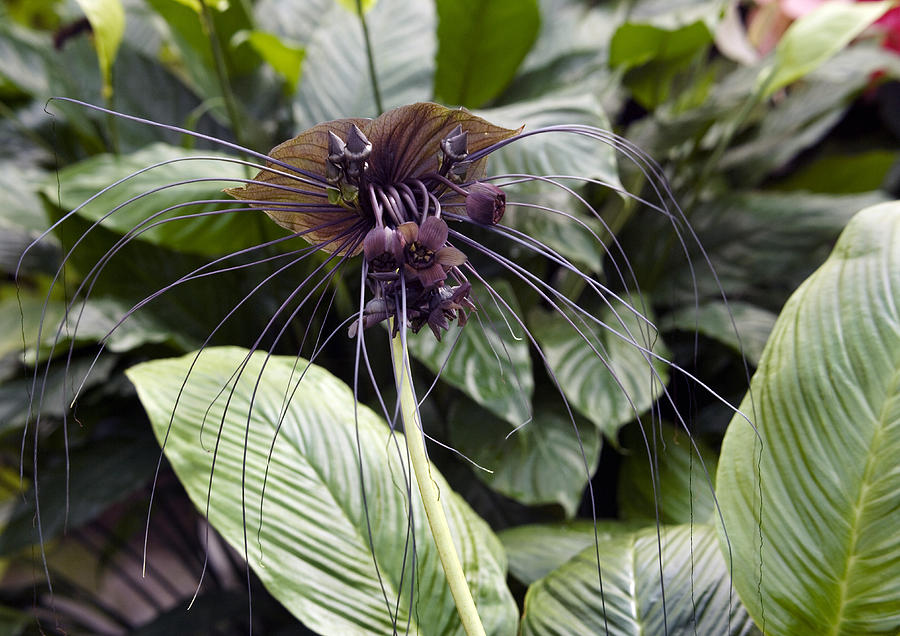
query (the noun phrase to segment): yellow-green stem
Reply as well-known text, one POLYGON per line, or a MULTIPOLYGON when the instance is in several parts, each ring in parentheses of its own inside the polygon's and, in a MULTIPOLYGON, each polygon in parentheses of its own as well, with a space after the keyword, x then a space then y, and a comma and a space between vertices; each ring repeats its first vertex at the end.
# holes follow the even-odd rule
POLYGON ((409 374, 408 355, 403 338, 399 335, 392 340, 392 355, 401 405, 401 411, 410 459, 415 477, 423 502, 427 518, 449 586, 463 626, 468 636, 484 636, 485 632, 462 568, 436 486, 431 475, 418 416, 417 402, 409 374))

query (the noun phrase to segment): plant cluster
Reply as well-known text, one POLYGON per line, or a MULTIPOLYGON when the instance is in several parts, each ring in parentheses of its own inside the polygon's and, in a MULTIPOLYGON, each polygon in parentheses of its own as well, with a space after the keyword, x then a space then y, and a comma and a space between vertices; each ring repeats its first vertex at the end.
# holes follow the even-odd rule
POLYGON ((476 633, 459 596, 467 594, 486 633, 896 634, 900 625, 900 297, 900 67, 896 9, 886 2, 586 2, 578 0, 77 0, 5 1, 0 9, 0 269, 0 633, 476 633))

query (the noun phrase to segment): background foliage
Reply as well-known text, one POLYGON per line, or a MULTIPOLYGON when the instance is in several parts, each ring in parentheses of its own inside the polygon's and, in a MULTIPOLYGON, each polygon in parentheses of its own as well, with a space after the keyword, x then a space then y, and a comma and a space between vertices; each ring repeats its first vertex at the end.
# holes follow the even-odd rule
MULTIPOLYGON (((703 249, 679 244, 669 220, 599 187, 584 190, 617 235, 639 282, 645 313, 662 331, 653 351, 676 362, 754 420, 757 430, 671 367, 655 369, 674 399, 662 400, 642 354, 599 332, 620 382, 613 382, 584 344, 523 285, 499 282, 541 345, 576 415, 578 437, 546 372, 526 340, 504 339, 511 366, 499 376, 490 330, 464 329, 454 357, 423 408, 428 433, 494 471, 487 474, 434 444, 430 451, 452 497, 452 517, 490 632, 528 634, 610 632, 896 633, 900 627, 899 356, 900 203, 886 203, 900 195, 900 16, 883 3, 737 4, 710 0, 595 2, 572 0, 380 0, 363 3, 383 107, 425 100, 465 106, 502 126, 579 123, 614 129, 660 162, 703 249), (583 496, 590 477, 597 510, 583 496), (606 586, 603 600, 596 589, 598 568, 606 586)), ((46 356, 70 293, 113 244, 143 218, 186 197, 219 197, 220 183, 151 196, 111 219, 73 254, 62 285, 43 303, 57 265, 80 233, 118 202, 178 178, 244 175, 240 165, 195 161, 151 173, 81 209, 75 223, 37 244, 12 280, 19 255, 52 221, 99 189, 155 161, 222 149, 170 131, 120 120, 49 97, 66 96, 237 142, 262 152, 318 121, 378 114, 356 2, 330 0, 40 0, 4 0, 0 22, 0 362, 0 632, 19 635, 59 626, 69 633, 236 633, 249 628, 248 581, 257 633, 389 628, 373 564, 397 590, 412 583, 398 574, 408 550, 402 492, 396 491, 384 421, 366 409, 360 435, 373 439, 364 449, 388 470, 366 476, 383 497, 361 502, 352 413, 345 408, 355 345, 341 337, 330 344, 303 386, 334 398, 291 409, 274 452, 265 446, 278 417, 253 421, 252 462, 241 461, 248 411, 232 413, 212 492, 207 462, 218 418, 203 419, 241 350, 211 348, 187 398, 157 480, 154 476, 178 375, 221 318, 261 280, 259 267, 177 287, 122 325, 89 375, 73 413, 63 401, 90 368, 98 342, 132 304, 211 258, 282 235, 265 219, 235 215, 162 226, 123 247, 100 277, 80 318, 71 369, 57 363, 47 376, 36 465, 20 462, 27 415, 39 320, 45 320, 41 356, 46 356), (374 565, 362 532, 369 509, 383 561, 374 565), (260 510, 257 492, 268 464, 268 498, 260 510), (249 517, 246 537, 240 504, 244 476, 249 517), (147 522, 150 556, 143 579, 141 554, 147 522), (41 538, 34 513, 35 483, 41 496, 41 538), (53 591, 39 563, 42 538, 53 591), (191 611, 185 612, 209 556, 191 611)), ((492 159, 491 171, 578 174, 647 195, 650 186, 633 165, 594 144, 533 139, 492 159)), ((615 287, 615 266, 582 228, 540 215, 511 211, 506 218, 615 287)), ((418 590, 428 607, 397 609, 400 619, 454 634, 455 616, 426 536, 417 534, 418 590)), ((295 282, 277 279, 214 334, 213 345, 249 347, 295 282)), ((302 313, 266 373, 289 378, 305 329, 328 332, 353 310, 358 281, 338 285, 333 313, 302 313)), ((424 337, 411 343, 418 386, 429 387, 447 347, 424 337)), ((577 298, 577 284, 539 258, 522 253, 521 263, 577 298)), ((386 348, 371 351, 374 367, 386 370, 386 348)), ((373 391, 363 386, 359 400, 379 412, 373 391)), ((279 392, 259 396, 278 415, 279 392)), ((483 322, 504 323, 485 302, 483 322)))

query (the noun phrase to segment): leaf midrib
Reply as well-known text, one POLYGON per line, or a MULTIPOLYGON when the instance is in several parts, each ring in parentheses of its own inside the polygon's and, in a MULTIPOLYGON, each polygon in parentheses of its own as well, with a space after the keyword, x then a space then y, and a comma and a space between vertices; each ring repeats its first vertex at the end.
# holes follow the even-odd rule
POLYGON ((894 373, 889 383, 878 417, 875 422, 875 430, 869 444, 869 451, 866 455, 866 463, 857 496, 850 525, 850 534, 843 575, 840 579, 840 597, 837 605, 838 611, 829 633, 835 635, 840 634, 845 618, 848 596, 848 584, 851 578, 850 573, 857 559, 857 553, 856 549, 858 538, 860 521, 865 508, 864 504, 872 479, 874 449, 878 447, 882 436, 888 426, 886 409, 891 401, 890 397, 897 394, 900 387, 900 355, 893 362, 894 373))

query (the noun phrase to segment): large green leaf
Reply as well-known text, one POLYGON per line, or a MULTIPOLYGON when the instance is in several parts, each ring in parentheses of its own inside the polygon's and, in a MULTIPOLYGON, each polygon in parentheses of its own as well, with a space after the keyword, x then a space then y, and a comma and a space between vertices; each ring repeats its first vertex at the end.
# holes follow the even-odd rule
POLYGON ((624 532, 638 529, 643 524, 615 521, 598 521, 596 525, 592 521, 579 520, 566 523, 533 524, 518 526, 501 531, 498 535, 506 550, 509 561, 510 574, 523 583, 530 584, 553 571, 587 548, 594 546, 595 540, 602 543, 619 536, 624 532))
POLYGON ((504 92, 502 99, 508 103, 543 96, 555 90, 580 86, 582 92, 601 96, 614 87, 617 79, 610 71, 607 64, 609 40, 617 25, 616 7, 611 4, 587 4, 578 0, 539 0, 542 19, 539 35, 511 83, 504 92))
POLYGON ((691 333, 699 333, 722 343, 745 356, 750 365, 757 365, 776 318, 774 313, 749 303, 738 301, 724 302, 719 300, 705 303, 696 306, 686 306, 669 314, 659 323, 662 331, 679 330, 691 333))
POLYGON ((643 430, 636 424, 624 430, 622 448, 628 453, 622 462, 618 484, 618 502, 622 518, 653 523, 675 524, 704 523, 713 521, 715 511, 715 502, 713 492, 717 460, 716 453, 700 439, 693 439, 687 432, 670 424, 653 425, 644 425, 643 430))
MULTIPOLYGON (((155 449, 149 432, 145 431, 136 435, 119 436, 71 449, 68 464, 59 463, 39 476, 42 538, 46 543, 63 533, 66 527, 75 528, 95 518, 116 502, 120 502, 149 482, 153 475, 159 458, 159 451, 155 449)), ((36 527, 33 491, 27 493, 27 499, 20 499, 0 538, 0 554, 6 556, 24 547, 37 544, 39 539, 36 527)))
POLYGON ((814 11, 798 19, 788 28, 775 49, 773 64, 762 71, 759 80, 768 96, 809 73, 843 48, 888 10, 892 5, 891 1, 879 2, 849 3, 834 0, 824 3, 814 11))
POLYGON ((655 331, 648 333, 648 324, 620 303, 614 303, 614 309, 604 308, 594 314, 618 335, 581 316, 572 317, 575 328, 557 315, 547 312, 535 311, 529 315, 529 325, 542 348, 548 364, 569 401, 576 410, 589 419, 610 439, 615 439, 619 427, 644 413, 661 393, 668 378, 667 366, 643 351, 652 348, 656 355, 667 357, 665 348, 655 331))
MULTIPOLYGON (((358 17, 336 1, 324 6, 309 40, 296 38, 307 46, 302 79, 293 104, 294 119, 299 129, 308 128, 320 122, 346 117, 373 117, 378 115, 365 50, 363 35, 358 17)), ((386 109, 431 98, 436 46, 435 26, 436 20, 434 3, 429 0, 380 0, 366 14, 380 92, 386 109)))
MULTIPOLYGON (((601 180, 614 186, 619 185, 615 150, 610 145, 583 136, 556 132, 521 139, 490 156, 488 169, 491 174, 516 173, 538 175, 577 175, 601 180)), ((610 129, 610 123, 598 100, 594 96, 581 92, 566 91, 551 94, 541 98, 490 109, 481 110, 476 113, 492 123, 514 129, 524 126, 525 133, 543 127, 568 124, 592 126, 601 129, 610 129)), ((578 182, 564 181, 570 187, 578 182)))
MULTIPOLYGON (((837 123, 860 93, 869 85, 872 74, 877 73, 896 78, 900 75, 900 60, 898 56, 877 47, 872 43, 860 43, 841 51, 806 76, 803 82, 793 86, 786 96, 771 108, 760 112, 759 119, 740 140, 724 153, 719 169, 732 174, 732 182, 747 185, 759 183, 766 175, 781 168, 802 151, 819 142, 837 123)), ((837 183, 844 177, 837 176, 837 183)))
POLYGON ((624 81, 636 101, 648 110, 653 110, 670 99, 672 92, 677 93, 680 109, 702 103, 708 94, 713 75, 697 72, 698 60, 705 60, 713 38, 711 31, 705 22, 699 21, 674 29, 657 27, 651 24, 625 23, 616 32, 610 44, 609 66, 629 70, 624 81), (684 86, 689 82, 690 88, 684 86))
POLYGON ((605 634, 616 635, 671 634, 746 634, 752 630, 753 624, 730 590, 728 568, 717 546, 714 527, 705 525, 670 526, 652 527, 636 532, 623 531, 599 545, 599 574, 602 578, 602 595, 598 574, 597 554, 594 546, 588 547, 568 562, 531 586, 526 597, 522 636, 537 635, 605 634))
POLYGON ((675 62, 689 57, 712 42, 712 35, 704 22, 699 21, 676 29, 665 29, 648 24, 626 23, 619 27, 611 41, 609 62, 611 66, 629 68, 655 61, 675 62))
MULTIPOLYGON (((65 209, 72 209, 114 182, 155 163, 183 157, 213 157, 208 160, 192 159, 170 163, 140 174, 96 198, 79 210, 80 215, 92 221, 99 220, 116 206, 134 197, 167 184, 198 178, 216 179, 168 188, 141 198, 123 207, 102 222, 105 227, 124 234, 155 214, 171 206, 188 203, 194 200, 230 200, 221 190, 236 185, 235 179, 247 178, 244 167, 235 163, 217 160, 228 155, 207 151, 190 151, 158 143, 136 152, 119 156, 101 154, 59 171, 59 191, 55 179, 44 187, 45 196, 65 209)), ((213 256, 255 245, 283 233, 258 212, 250 211, 199 217, 160 225, 140 234, 140 239, 172 249, 213 256)), ((163 219, 220 209, 246 207, 236 201, 232 204, 206 204, 181 207, 156 217, 144 227, 163 219)))
POLYGON ((304 49, 296 44, 285 40, 271 33, 254 29, 238 32, 232 40, 231 44, 235 47, 244 42, 249 43, 259 56, 275 70, 285 80, 287 93, 291 94, 295 92, 300 79, 302 64, 305 54, 304 49))
MULTIPOLYGON (((128 371, 161 441, 168 434, 164 452, 199 510, 208 512, 212 525, 245 556, 268 590, 309 627, 324 634, 390 633, 396 626, 444 634, 462 632, 415 486, 412 490, 416 559, 412 560, 405 475, 409 474, 403 437, 396 436, 368 409, 360 405, 355 413, 352 391, 323 369, 311 366, 279 419, 279 415, 299 376, 295 358, 272 358, 263 372, 264 354, 255 354, 238 382, 230 378, 247 353, 243 349, 219 348, 205 350, 194 368, 179 401, 171 431, 167 429, 176 398, 194 356, 144 363, 128 371), (222 425, 210 491, 211 450, 220 421, 222 425), (414 578, 410 568, 415 566, 413 614, 409 616, 409 587, 414 578), (263 481, 268 470, 265 498, 261 500, 263 481), (235 391, 219 392, 224 386, 236 384, 235 391), (255 380, 261 375, 252 406, 255 380), (400 613, 395 624, 390 613, 400 613)), ((516 621, 516 607, 505 584, 506 566, 504 551, 492 532, 432 468, 470 586, 489 634, 514 634, 516 621)))
POLYGON ((588 5, 577 0, 540 0, 541 26, 537 40, 522 64, 521 73, 532 73, 538 70, 554 70, 558 72, 567 68, 567 62, 575 60, 583 64, 589 65, 594 62, 600 62, 595 58, 602 57, 602 66, 606 64, 608 42, 618 24, 614 16, 615 8, 608 5, 588 5))
POLYGON ((106 337, 105 348, 113 352, 127 351, 148 343, 166 343, 188 349, 189 342, 157 322, 151 313, 137 312, 117 327, 120 319, 132 306, 109 298, 93 299, 73 305, 67 312, 67 302, 55 300, 46 301, 43 297, 21 294, 19 298, 11 298, 0 301, 0 356, 25 353, 25 362, 30 365, 47 359, 51 354, 51 347, 54 356, 65 355, 73 341, 76 345, 97 342, 106 337), (38 327, 41 331, 38 343, 38 327))
MULTIPOLYGON (((692 248, 692 258, 695 265, 693 273, 680 250, 671 251, 666 258, 651 245, 641 252, 641 261, 636 268, 649 266, 660 270, 660 283, 654 288, 656 300, 693 305, 696 296, 720 300, 722 288, 729 298, 739 297, 763 308, 772 303, 772 291, 778 289, 786 296, 825 259, 836 238, 852 216, 853 210, 884 201, 884 193, 877 192, 849 195, 825 195, 793 192, 749 191, 723 195, 701 206, 692 213, 691 222, 718 278, 717 282, 703 263, 703 256, 697 247, 692 248)), ((639 241, 646 236, 647 228, 642 226, 632 240, 639 241)))
POLYGON ((900 302, 900 203, 876 205, 859 213, 847 226, 829 259, 793 294, 780 315, 741 410, 755 422, 757 433, 740 414, 733 419, 724 440, 718 474, 717 491, 734 560, 735 586, 751 613, 770 633, 897 634, 900 624, 900 534, 896 529, 900 503, 900 302))
POLYGON ((527 505, 560 504, 568 517, 575 516, 586 484, 597 467, 601 446, 600 436, 596 428, 579 420, 577 434, 573 422, 566 417, 561 404, 558 412, 543 410, 536 412, 532 420, 517 430, 507 422, 495 417, 468 401, 459 400, 455 403, 449 415, 450 441, 455 448, 490 472, 476 468, 474 473, 494 490, 527 505))
POLYGON ((536 39, 541 19, 537 0, 437 0, 438 26, 437 30, 438 42, 434 89, 436 98, 444 103, 478 108, 497 96, 509 82, 536 39))
MULTIPOLYGON (((427 328, 415 336, 409 335, 409 352, 445 381, 463 391, 476 402, 515 426, 525 423, 531 416, 531 397, 534 387, 528 342, 516 320, 499 301, 495 301, 483 286, 475 284, 472 293, 479 309, 471 315, 466 326, 462 329, 455 321, 439 343, 427 328)), ((503 280, 492 282, 492 286, 518 317, 522 314, 510 285, 503 280)))

